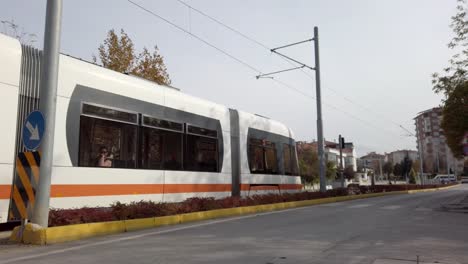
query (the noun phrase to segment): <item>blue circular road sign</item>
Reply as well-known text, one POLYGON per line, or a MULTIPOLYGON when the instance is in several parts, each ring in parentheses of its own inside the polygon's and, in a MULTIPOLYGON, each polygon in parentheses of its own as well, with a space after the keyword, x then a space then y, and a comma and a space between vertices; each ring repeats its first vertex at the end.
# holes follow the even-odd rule
POLYGON ((22 135, 24 147, 30 151, 35 150, 38 148, 44 135, 45 123, 44 117, 40 111, 34 111, 29 114, 24 123, 23 128, 22 135))

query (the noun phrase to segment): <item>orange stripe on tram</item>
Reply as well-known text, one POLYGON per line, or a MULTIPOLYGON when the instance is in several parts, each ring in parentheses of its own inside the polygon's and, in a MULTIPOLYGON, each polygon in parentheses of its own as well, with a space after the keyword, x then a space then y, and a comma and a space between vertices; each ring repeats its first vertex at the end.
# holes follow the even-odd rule
MULTIPOLYGON (((152 184, 104 184, 86 185, 81 184, 79 185, 51 185, 51 197, 55 198, 64 197, 96 196, 126 195, 149 194, 154 194, 187 193, 210 192, 231 192, 231 184, 152 184)), ((303 187, 299 184, 281 184, 280 186, 281 190, 299 190, 303 187)), ((241 190, 249 190, 249 184, 241 184, 241 190)), ((277 187, 264 186, 268 189, 261 189, 264 190, 277 190, 277 187)), ((254 188, 250 190, 258 190, 260 189, 254 188)))
POLYGON ((10 199, 11 191, 11 185, 0 185, 0 199, 10 199))

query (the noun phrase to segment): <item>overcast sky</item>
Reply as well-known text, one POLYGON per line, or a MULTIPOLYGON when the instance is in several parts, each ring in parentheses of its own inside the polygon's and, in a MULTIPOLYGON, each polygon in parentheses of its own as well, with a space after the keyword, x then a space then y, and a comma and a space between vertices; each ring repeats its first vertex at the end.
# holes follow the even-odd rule
MULTIPOLYGON (((451 54, 446 45, 451 37, 450 17, 455 14, 456 0, 312 0, 223 0, 183 0, 188 4, 212 16, 269 47, 274 47, 311 38, 314 26, 318 26, 320 33, 320 54, 322 73, 324 138, 333 142, 341 133, 347 141, 353 141, 360 156, 370 151, 386 152, 404 148, 415 149, 415 138, 406 136, 398 123, 414 132, 413 119, 417 113, 440 104, 441 97, 431 91, 431 74, 445 67, 451 54)), ((74 1, 64 0, 61 51, 89 61, 110 29, 123 29, 130 35, 138 51, 144 46, 158 46, 165 60, 173 85, 184 92, 238 109, 263 115, 281 121, 293 129, 297 140, 312 140, 317 138, 316 123, 315 86, 314 72, 306 70, 278 74, 275 78, 293 88, 288 88, 269 79, 255 79, 258 73, 136 7, 126 0, 74 1), (292 89, 297 89, 310 96, 306 96, 292 89)), ((266 49, 218 25, 175 0, 133 0, 137 3, 197 35, 263 72, 278 71, 292 66, 266 49)), ((46 0, 0 0, 0 20, 13 20, 28 32, 38 34, 37 47, 42 47, 46 0)), ((289 55, 312 66, 314 62, 313 43, 307 43, 283 51, 289 55)))

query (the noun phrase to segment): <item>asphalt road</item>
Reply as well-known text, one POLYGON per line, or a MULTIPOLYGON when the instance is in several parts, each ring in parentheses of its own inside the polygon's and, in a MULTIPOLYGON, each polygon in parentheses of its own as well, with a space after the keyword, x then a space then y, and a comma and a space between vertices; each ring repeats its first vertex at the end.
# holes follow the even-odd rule
POLYGON ((398 195, 307 207, 263 214, 217 220, 153 229, 43 247, 18 245, 0 245, 0 263, 50 263, 181 263, 249 263, 272 264, 295 263, 340 263, 404 264, 414 263, 419 254, 421 263, 468 263, 468 213, 441 210, 448 204, 455 204, 468 201, 468 184, 447 190, 406 195, 398 195))

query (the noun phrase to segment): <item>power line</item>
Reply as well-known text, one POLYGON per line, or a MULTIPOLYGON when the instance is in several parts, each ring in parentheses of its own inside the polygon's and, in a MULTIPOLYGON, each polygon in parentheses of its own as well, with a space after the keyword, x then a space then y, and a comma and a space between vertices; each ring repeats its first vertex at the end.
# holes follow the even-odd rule
MULTIPOLYGON (((181 31, 187 34, 209 46, 239 63, 244 66, 257 73, 262 74, 264 73, 257 68, 242 60, 238 58, 224 50, 218 47, 204 39, 188 31, 182 27, 163 17, 135 2, 131 0, 126 0, 130 3, 144 11, 160 19, 181 31)), ((272 78, 272 80, 284 87, 285 87, 313 100, 317 99, 313 96, 308 94, 297 88, 277 79, 272 78)), ((339 109, 339 108, 328 103, 323 103, 327 106, 331 108, 346 114, 352 118, 357 120, 365 124, 374 128, 381 129, 373 125, 373 124, 351 114, 346 111, 339 109)), ((394 132, 386 131, 392 133, 394 132)), ((194 8, 191 9, 195 10, 194 8)))
POLYGON ((131 0, 127 0, 127 1, 141 9, 154 16, 162 20, 176 28, 193 37, 207 45, 215 49, 234 60, 248 68, 249 68, 254 71, 261 74, 262 72, 258 69, 250 65, 242 60, 219 48, 200 37, 186 30, 182 27, 161 16, 146 8, 136 3, 131 0))
MULTIPOLYGON (((228 25, 208 14, 192 6, 181 0, 176 0, 180 3, 190 9, 198 13, 216 23, 239 35, 245 39, 252 42, 265 49, 271 51, 271 48, 267 45, 255 39, 228 25)), ((363 105, 358 103, 351 99, 343 95, 338 91, 330 87, 326 86, 325 88, 331 91, 335 94, 340 96, 346 101, 354 105, 358 106, 362 109, 371 113, 375 115, 383 118, 404 130, 410 133, 409 130, 402 126, 400 123, 396 122, 382 114, 374 112, 375 110, 363 105)), ((311 79, 314 80, 315 78, 307 72, 301 69, 301 73, 302 72, 311 79)), ((296 66, 295 64, 285 58, 280 57, 291 65, 296 66)))
MULTIPOLYGON (((181 0, 176 0, 180 3, 190 9, 206 17, 216 23, 237 34, 247 40, 258 45, 259 46, 270 51, 271 49, 269 46, 249 36, 230 26, 215 18, 196 8, 192 6, 181 0)), ((302 68, 301 71, 302 72, 310 78, 314 79, 314 77, 304 70, 302 68)), ((282 59, 289 64, 293 66, 295 66, 295 64, 284 58, 280 58, 282 59)))

